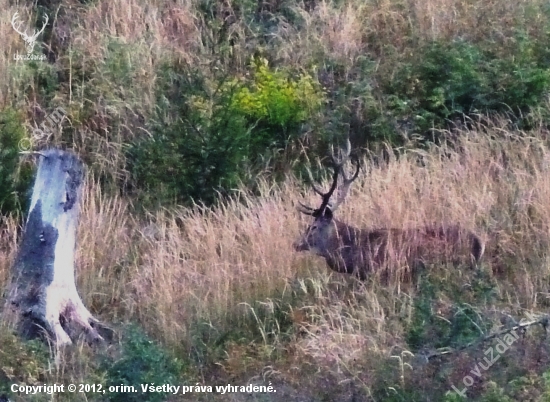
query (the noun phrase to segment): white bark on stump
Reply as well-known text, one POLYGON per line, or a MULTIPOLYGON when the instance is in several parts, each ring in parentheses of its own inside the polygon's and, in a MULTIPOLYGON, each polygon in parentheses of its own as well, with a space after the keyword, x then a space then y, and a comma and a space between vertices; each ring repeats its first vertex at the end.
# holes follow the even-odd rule
POLYGON ((13 277, 8 293, 8 307, 12 312, 11 317, 17 325, 19 332, 25 337, 36 337, 44 328, 58 345, 72 344, 71 337, 84 330, 90 340, 101 340, 101 337, 93 326, 97 321, 85 307, 76 290, 74 271, 74 257, 80 195, 83 176, 83 165, 74 154, 65 151, 50 149, 39 153, 40 160, 35 182, 27 221, 19 251, 12 269, 13 277))

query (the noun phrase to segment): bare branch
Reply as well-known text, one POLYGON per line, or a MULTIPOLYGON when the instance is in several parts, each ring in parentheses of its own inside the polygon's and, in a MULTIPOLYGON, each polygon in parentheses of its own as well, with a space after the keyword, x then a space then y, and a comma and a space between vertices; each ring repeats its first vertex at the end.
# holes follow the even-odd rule
POLYGON ((477 345, 500 336, 505 335, 516 330, 520 330, 524 332, 530 327, 534 325, 540 325, 547 331, 550 319, 550 316, 545 315, 537 319, 522 323, 513 326, 478 339, 469 343, 456 348, 441 348, 427 354, 424 357, 428 360, 441 356, 453 354, 477 345))
POLYGON ((37 156, 35 155, 41 156, 45 158, 47 157, 47 155, 41 152, 35 151, 21 151, 18 153, 22 155, 26 155, 37 156))

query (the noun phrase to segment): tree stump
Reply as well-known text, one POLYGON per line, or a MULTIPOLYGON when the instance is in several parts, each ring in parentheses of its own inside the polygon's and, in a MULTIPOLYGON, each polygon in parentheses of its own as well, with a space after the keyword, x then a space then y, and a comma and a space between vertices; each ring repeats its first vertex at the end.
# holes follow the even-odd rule
POLYGON ((12 268, 12 279, 8 289, 7 320, 13 322, 22 336, 26 338, 37 337, 45 332, 59 345, 72 344, 71 337, 84 330, 89 340, 95 341, 103 339, 94 327, 97 321, 84 305, 77 292, 74 271, 74 257, 79 204, 83 174, 83 166, 77 156, 68 152, 55 149, 38 152, 40 159, 33 190, 28 218, 18 253, 12 268))

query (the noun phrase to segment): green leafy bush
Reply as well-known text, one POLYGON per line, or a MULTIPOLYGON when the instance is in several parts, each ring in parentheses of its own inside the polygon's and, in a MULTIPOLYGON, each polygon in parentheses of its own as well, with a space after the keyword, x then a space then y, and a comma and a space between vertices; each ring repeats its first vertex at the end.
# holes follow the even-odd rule
POLYGON ((127 330, 122 346, 122 356, 114 362, 108 360, 104 363, 107 367, 107 386, 133 386, 138 389, 138 393, 110 393, 110 400, 115 401, 164 401, 166 396, 164 393, 152 393, 142 394, 140 384, 153 384, 157 385, 168 384, 181 384, 179 376, 183 368, 182 362, 171 356, 156 343, 150 340, 138 327, 130 326, 127 330))
POLYGON ((302 73, 297 80, 291 80, 289 72, 271 70, 266 59, 257 58, 252 60, 251 66, 253 73, 252 80, 242 79, 233 81, 232 85, 238 88, 232 98, 232 107, 234 111, 252 120, 258 120, 276 128, 286 129, 304 121, 312 115, 323 103, 323 94, 318 84, 310 74, 302 73))
POLYGON ((387 107, 397 119, 405 119, 413 123, 416 131, 423 135, 433 127, 443 127, 447 121, 462 117, 463 114, 472 115, 479 113, 510 113, 518 122, 524 114, 542 102, 543 96, 550 88, 550 71, 544 63, 545 58, 540 48, 529 38, 519 36, 514 47, 505 58, 490 44, 473 44, 465 41, 443 42, 435 42, 417 52, 413 60, 400 66, 392 81, 387 84, 387 107))
POLYGON ((0 361, 0 395, 3 393, 9 394, 11 385, 15 383, 22 383, 28 385, 41 385, 44 383, 45 367, 47 367, 49 355, 48 349, 44 344, 37 340, 25 341, 21 341, 15 333, 4 326, 0 328, 0 361))
POLYGON ((274 166, 280 151, 300 135, 299 124, 308 119, 321 104, 323 97, 311 76, 303 74, 296 80, 291 80, 288 74, 270 70, 265 61, 255 61, 252 78, 239 80, 209 79, 204 72, 184 64, 166 64, 160 73, 156 115, 150 126, 151 135, 131 143, 128 148, 129 170, 133 173, 135 190, 141 190, 142 198, 146 205, 176 202, 188 204, 191 200, 208 204, 214 203, 219 196, 227 193, 265 166, 264 161, 269 159, 274 166))
POLYGON ((133 175, 135 189, 144 205, 160 205, 174 202, 187 203, 193 200, 209 204, 215 201, 219 192, 224 192, 236 186, 248 159, 250 131, 243 116, 235 115, 228 106, 231 100, 230 93, 212 87, 200 71, 186 65, 168 64, 162 69, 159 84, 156 115, 149 125, 151 136, 139 139, 130 144, 128 148, 129 169, 133 175))
POLYGON ((29 199, 27 194, 31 184, 32 176, 32 171, 31 166, 20 164, 19 147, 21 142, 29 143, 25 130, 22 124, 22 118, 17 112, 10 108, 0 111, 0 213, 4 215, 11 213, 19 214, 26 211, 29 199))
POLYGON ((325 98, 318 82, 309 74, 302 72, 294 79, 289 71, 277 71, 270 68, 266 59, 257 58, 252 60, 250 67, 252 73, 250 77, 232 80, 229 84, 224 86, 224 90, 230 92, 230 108, 235 115, 244 117, 248 127, 252 127, 250 138, 249 158, 253 164, 270 149, 274 151, 283 150, 301 135, 301 124, 312 119, 322 106, 325 98))
POLYGON ((459 289, 453 289, 453 284, 447 284, 434 278, 425 278, 421 283, 421 290, 415 298, 412 320, 407 330, 406 337, 407 344, 415 351, 426 347, 430 348, 459 347, 464 345, 481 337, 480 329, 486 332, 490 327, 491 323, 487 320, 465 300, 472 296, 476 299, 487 298, 486 291, 475 290, 476 294, 465 294, 459 297, 459 289), (452 299, 454 302, 445 306, 445 315, 436 308, 443 295, 453 293, 452 299))
POLYGON ((484 84, 482 73, 478 70, 482 60, 482 55, 477 47, 460 42, 454 45, 436 43, 427 49, 424 54, 419 56, 415 63, 404 66, 399 74, 398 85, 393 90, 398 96, 393 106, 397 109, 416 111, 415 121, 423 125, 428 124, 438 119, 446 119, 458 114, 473 112, 478 105, 478 100, 484 84))

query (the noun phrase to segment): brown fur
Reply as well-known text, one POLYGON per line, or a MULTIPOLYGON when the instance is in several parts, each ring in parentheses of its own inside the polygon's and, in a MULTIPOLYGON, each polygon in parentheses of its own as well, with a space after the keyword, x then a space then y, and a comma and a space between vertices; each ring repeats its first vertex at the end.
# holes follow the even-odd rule
POLYGON ((303 238, 294 245, 297 251, 310 250, 314 253, 323 257, 331 269, 341 273, 354 274, 363 280, 373 273, 379 273, 386 278, 391 274, 388 267, 403 264, 411 268, 426 262, 444 259, 455 262, 467 261, 474 265, 478 263, 483 255, 485 246, 481 238, 472 232, 461 228, 457 225, 443 226, 429 226, 404 230, 395 228, 370 230, 364 229, 358 229, 332 218, 332 213, 328 208, 326 213, 316 218, 314 222, 307 230, 303 238))

